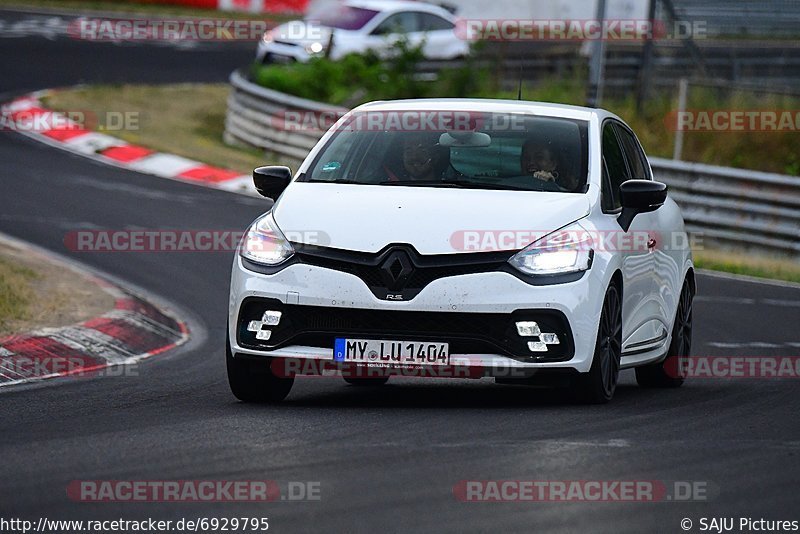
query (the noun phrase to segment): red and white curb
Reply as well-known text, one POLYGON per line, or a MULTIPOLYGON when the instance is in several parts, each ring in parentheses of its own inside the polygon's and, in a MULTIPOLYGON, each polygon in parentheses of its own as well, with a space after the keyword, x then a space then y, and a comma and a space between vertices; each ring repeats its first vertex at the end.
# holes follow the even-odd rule
POLYGON ((42 97, 52 94, 52 90, 42 90, 20 97, 2 106, 2 129, 16 131, 40 142, 111 165, 157 176, 250 195, 257 196, 251 177, 232 170, 212 166, 172 154, 156 152, 144 147, 132 144, 104 133, 88 130, 65 115, 45 108, 41 101, 42 97))
MULTIPOLYGON (((182 345, 190 338, 187 325, 170 312, 131 292, 101 279, 81 273, 115 298, 115 306, 111 311, 78 324, 55 328, 44 328, 28 333, 0 338, 0 387, 61 376, 78 375, 95 375, 112 366, 129 365, 182 345)), ((55 261, 48 257, 43 261, 55 261)))

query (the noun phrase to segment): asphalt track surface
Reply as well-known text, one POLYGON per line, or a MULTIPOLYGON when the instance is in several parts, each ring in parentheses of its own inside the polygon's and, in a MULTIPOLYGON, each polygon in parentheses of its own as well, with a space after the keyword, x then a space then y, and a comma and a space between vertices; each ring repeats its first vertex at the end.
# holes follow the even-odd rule
MULTIPOLYGON (((194 335, 189 345, 138 365, 138 376, 63 379, 0 391, 0 517, 35 519, 171 519, 207 517, 269 517, 270 532, 528 531, 533 532, 681 532, 680 519, 708 517, 746 517, 797 521, 800 467, 799 380, 693 379, 677 390, 638 389, 629 370, 610 405, 586 407, 565 402, 557 392, 494 384, 490 381, 402 379, 374 391, 349 387, 337 379, 298 379, 288 401, 275 407, 238 404, 228 390, 222 356, 231 253, 68 253, 63 244, 64 233, 79 229, 242 229, 268 206, 268 202, 113 168, 55 150, 9 132, 0 136, 0 230, 74 259, 146 290, 174 304, 189 319, 194 335), (710 500, 689 502, 463 503, 454 498, 453 488, 460 480, 699 480, 712 488, 710 500), (320 501, 261 503, 77 503, 67 498, 66 487, 73 480, 207 480, 319 481, 320 501)), ((229 71, 249 60, 252 49, 238 45, 208 51, 105 45, 35 37, 0 40, 0 91, 6 96, 27 90, 94 80, 147 82, 224 81, 229 71)), ((796 355, 800 349, 800 289, 701 276, 695 311, 694 355, 796 355)))

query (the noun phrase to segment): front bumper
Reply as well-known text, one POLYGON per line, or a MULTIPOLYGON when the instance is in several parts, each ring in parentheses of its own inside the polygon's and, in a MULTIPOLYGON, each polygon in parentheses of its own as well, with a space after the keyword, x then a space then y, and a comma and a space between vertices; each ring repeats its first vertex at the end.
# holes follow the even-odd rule
POLYGON ((269 62, 284 63, 293 61, 302 62, 307 62, 311 57, 302 46, 273 42, 265 43, 262 39, 257 46, 256 57, 256 62, 261 63, 269 62))
POLYGON ((274 274, 262 274, 248 270, 238 255, 233 265, 229 309, 229 337, 234 354, 333 361, 333 338, 340 337, 450 342, 450 365, 498 369, 531 368, 570 368, 584 373, 590 369, 603 295, 603 286, 593 279, 591 270, 579 280, 559 285, 533 286, 510 274, 502 272, 475 273, 438 279, 430 283, 411 300, 395 302, 378 299, 362 280, 353 274, 307 264, 290 265, 274 274), (514 323, 519 320, 533 320, 541 323, 542 331, 558 333, 561 342, 546 354, 527 351, 526 342, 518 337, 514 323), (284 314, 269 340, 256 340, 246 324, 268 309, 276 309, 284 314))

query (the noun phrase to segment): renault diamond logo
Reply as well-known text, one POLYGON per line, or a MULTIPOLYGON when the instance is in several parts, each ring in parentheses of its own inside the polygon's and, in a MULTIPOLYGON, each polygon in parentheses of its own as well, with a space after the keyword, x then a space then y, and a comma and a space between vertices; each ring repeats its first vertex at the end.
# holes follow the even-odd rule
POLYGON ((407 253, 401 250, 392 252, 380 266, 381 277, 386 287, 392 290, 398 290, 402 289, 405 283, 413 271, 413 266, 407 253))

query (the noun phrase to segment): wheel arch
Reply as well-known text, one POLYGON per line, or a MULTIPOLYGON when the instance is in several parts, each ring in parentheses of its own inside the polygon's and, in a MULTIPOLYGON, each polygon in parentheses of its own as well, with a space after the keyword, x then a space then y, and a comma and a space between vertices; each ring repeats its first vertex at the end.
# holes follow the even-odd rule
POLYGON ((609 284, 616 284, 618 291, 619 289, 620 297, 622 299, 624 295, 623 279, 622 272, 618 267, 612 275, 610 279, 609 284))
POLYGON ((696 286, 695 271, 693 266, 689 266, 685 275, 684 279, 688 281, 690 285, 692 296, 696 295, 696 286))

